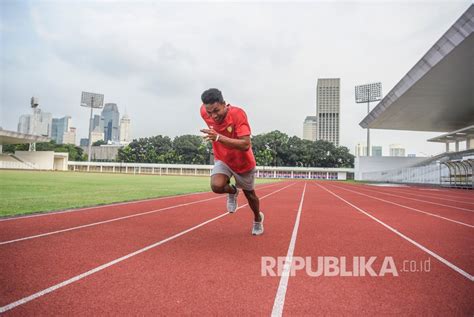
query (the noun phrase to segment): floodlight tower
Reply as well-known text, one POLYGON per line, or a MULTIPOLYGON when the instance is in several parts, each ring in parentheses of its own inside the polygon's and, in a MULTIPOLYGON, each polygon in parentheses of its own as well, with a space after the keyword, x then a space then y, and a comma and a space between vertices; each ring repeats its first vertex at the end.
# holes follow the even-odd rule
MULTIPOLYGON (((40 107, 39 106, 38 98, 36 97, 32 97, 30 101, 30 103, 33 113, 31 121, 30 119, 31 125, 31 133, 32 135, 35 134, 36 116, 36 108, 40 107)), ((36 143, 34 142, 29 144, 29 151, 35 151, 36 149, 36 143)))
POLYGON ((91 108, 90 115, 89 126, 88 155, 88 159, 89 163, 91 160, 91 156, 92 138, 91 140, 92 132, 93 109, 95 108, 99 109, 103 107, 104 94, 99 94, 87 92, 82 92, 81 101, 81 106, 91 108))
MULTIPOLYGON (((355 95, 356 103, 363 103, 367 102, 367 114, 371 113, 370 112, 370 101, 376 101, 381 100, 382 96, 382 89, 381 84, 380 82, 374 83, 355 86, 355 95)), ((367 126, 367 156, 370 156, 370 130, 367 126)))

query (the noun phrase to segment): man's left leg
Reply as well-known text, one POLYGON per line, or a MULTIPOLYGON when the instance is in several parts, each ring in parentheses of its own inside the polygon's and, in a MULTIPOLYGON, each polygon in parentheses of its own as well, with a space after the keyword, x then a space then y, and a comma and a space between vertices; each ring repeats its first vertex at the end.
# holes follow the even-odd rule
POLYGON ((259 199, 255 192, 255 190, 243 190, 244 193, 254 214, 254 220, 252 230, 252 235, 259 235, 263 234, 264 230, 263 224, 264 218, 264 214, 260 210, 259 199))
POLYGON ((250 207, 254 214, 254 221, 256 222, 260 222, 261 220, 259 204, 259 199, 257 195, 256 194, 255 190, 243 190, 244 193, 248 201, 250 207))
POLYGON ((255 181, 255 169, 243 174, 233 174, 236 181, 237 187, 241 187, 248 201, 250 207, 254 214, 254 220, 252 230, 252 235, 259 235, 263 234, 264 229, 263 228, 264 214, 260 210, 260 206, 259 199, 254 189, 255 181))

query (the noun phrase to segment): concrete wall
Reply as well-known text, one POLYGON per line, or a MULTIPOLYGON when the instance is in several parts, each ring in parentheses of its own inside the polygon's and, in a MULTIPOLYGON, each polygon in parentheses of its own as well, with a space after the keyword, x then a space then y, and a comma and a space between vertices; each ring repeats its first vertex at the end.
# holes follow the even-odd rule
POLYGON ((68 153, 55 153, 54 158, 54 167, 53 165, 54 170, 58 170, 65 171, 68 169, 68 153))
POLYGON ((347 180, 347 173, 345 172, 338 172, 338 180, 347 180))
POLYGON ((365 157, 361 156, 355 158, 355 180, 365 180, 362 178, 362 174, 368 172, 384 171, 397 169, 399 168, 408 167, 427 159, 426 157, 392 157, 388 156, 380 157, 365 157))
POLYGON ((28 151, 16 151, 14 155, 24 162, 34 163, 38 169, 45 170, 52 170, 54 166, 54 151, 36 151, 32 152, 28 151))

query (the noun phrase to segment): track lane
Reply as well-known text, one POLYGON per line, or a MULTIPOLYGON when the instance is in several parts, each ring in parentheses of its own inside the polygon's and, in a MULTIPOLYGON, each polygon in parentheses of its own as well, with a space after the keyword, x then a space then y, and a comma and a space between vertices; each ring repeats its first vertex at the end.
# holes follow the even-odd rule
POLYGON ((269 285, 277 286, 277 280, 269 281, 265 284, 254 282, 260 276, 260 256, 271 250, 286 248, 289 235, 298 201, 290 194, 301 189, 301 184, 296 184, 266 200, 262 199, 262 209, 266 214, 266 231, 263 237, 254 237, 250 235, 252 217, 249 207, 242 208, 234 215, 221 218, 193 232, 123 262, 16 308, 10 312, 17 314, 64 314, 68 315, 85 314, 181 314, 218 312, 227 311, 230 315, 240 311, 252 312, 269 311, 270 305, 257 305, 261 301, 253 295, 261 291, 271 297, 274 291, 269 291, 269 285), (246 305, 241 301, 251 301, 246 305), (273 217, 280 214, 284 217, 273 217))
POLYGON ((369 191, 361 190, 352 186, 331 185, 333 186, 351 193, 355 193, 361 196, 367 197, 369 199, 373 199, 409 210, 427 215, 455 223, 457 223, 472 228, 474 227, 474 213, 470 213, 456 210, 451 210, 444 207, 434 206, 418 202, 406 201, 402 198, 398 199, 390 196, 379 195, 379 191, 369 191))
POLYGON ((350 192, 344 190, 334 185, 327 185, 326 188, 364 210, 411 238, 437 253, 471 274, 474 274, 474 254, 473 250, 474 242, 474 229, 454 223, 415 212, 396 206, 350 192))
MULTIPOLYGON (((371 219, 317 186, 313 185, 307 187, 307 194, 301 216, 301 221, 294 256, 309 257, 313 259, 313 270, 315 270, 318 256, 346 257, 347 260, 360 256, 377 256, 379 260, 391 255, 399 268, 405 260, 424 261, 431 257, 431 272, 403 273, 396 277, 390 274, 384 277, 340 277, 311 277, 303 271, 298 271, 295 277, 290 276, 284 309, 284 315, 291 316, 322 315, 465 315, 474 312, 474 304, 471 298, 473 290, 473 283, 371 219)), ((378 273, 381 263, 378 259, 373 269, 378 273)), ((329 182, 317 182, 326 188, 329 182)), ((348 260, 348 269, 352 270, 352 263, 348 260)))
MULTIPOLYGON (((166 212, 158 213, 103 225, 27 241, 0 246, 0 302, 0 306, 38 290, 48 285, 54 284, 104 263, 136 250, 157 240, 165 238, 225 211, 225 200, 214 200, 206 203, 194 205, 197 207, 187 206, 173 209, 166 212)), ((260 195, 264 195, 289 185, 283 182, 280 186, 257 191, 260 195)), ((239 197, 242 203, 245 197, 239 197)))
MULTIPOLYGON (((218 199, 223 197, 210 192, 185 195, 179 195, 173 197, 132 202, 100 206, 82 209, 72 210, 68 212, 51 213, 36 217, 22 217, 11 219, 11 221, 0 222, 0 245, 7 243, 13 242, 13 240, 24 239, 30 237, 53 234, 57 232, 80 229, 84 226, 100 225, 102 222, 106 223, 114 219, 125 218, 149 213, 157 212, 167 208, 171 209, 178 205, 201 203, 207 200, 218 199)), ((271 188, 279 183, 258 186, 257 189, 271 188)))

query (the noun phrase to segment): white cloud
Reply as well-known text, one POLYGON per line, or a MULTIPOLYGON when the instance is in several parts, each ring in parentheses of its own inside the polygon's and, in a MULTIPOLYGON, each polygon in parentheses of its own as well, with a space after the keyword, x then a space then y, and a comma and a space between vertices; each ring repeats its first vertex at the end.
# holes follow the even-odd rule
MULTIPOLYGON (((2 107, 10 107, 1 123, 6 128, 15 129, 19 115, 28 112, 27 99, 34 93, 43 101, 43 108, 57 116, 72 115, 82 137, 87 134, 87 113, 78 106, 81 90, 103 92, 108 102, 116 102, 122 112, 125 107, 131 118, 135 137, 162 134, 173 136, 186 133, 196 133, 203 124, 198 113, 201 91, 210 87, 220 87, 228 102, 244 106, 247 111, 255 134, 276 129, 301 137, 303 119, 315 112, 315 86, 318 77, 341 77, 342 108, 341 143, 352 150, 357 142, 365 140, 365 131, 358 126, 366 111, 363 106, 354 103, 353 85, 381 80, 386 94, 469 5, 469 1, 438 3, 333 3, 323 2, 301 3, 196 3, 102 2, 32 2, 26 16, 32 23, 21 31, 34 37, 30 43, 5 43, 10 48, 1 62, 11 61, 11 67, 6 67, 8 80, 2 80, 2 107)), ((389 143, 403 143, 410 153, 422 147, 426 153, 438 152, 443 149, 426 143, 426 134, 416 135, 409 141, 400 141, 401 132, 373 131, 373 141, 388 148, 389 143)))

